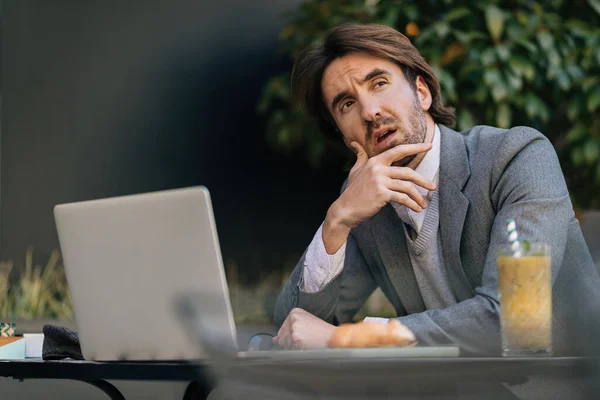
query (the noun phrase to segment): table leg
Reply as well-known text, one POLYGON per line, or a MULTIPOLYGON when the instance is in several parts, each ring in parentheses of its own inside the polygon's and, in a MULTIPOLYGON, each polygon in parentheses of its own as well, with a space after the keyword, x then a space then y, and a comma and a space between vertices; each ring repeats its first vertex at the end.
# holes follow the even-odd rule
POLYGON ((126 400, 122 394, 115 386, 108 382, 104 380, 91 381, 85 380, 81 380, 81 381, 89 384, 99 389, 109 396, 111 400, 126 400))
POLYGON ((193 381, 188 384, 183 397, 183 400, 203 400, 207 399, 213 388, 207 384, 203 384, 198 381, 193 381))

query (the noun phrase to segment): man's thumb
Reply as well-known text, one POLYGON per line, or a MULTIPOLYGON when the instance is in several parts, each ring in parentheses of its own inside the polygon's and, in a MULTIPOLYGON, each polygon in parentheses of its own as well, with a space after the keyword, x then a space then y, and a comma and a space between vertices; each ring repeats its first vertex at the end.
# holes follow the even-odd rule
POLYGON ((368 158, 367 154, 363 148, 359 143, 354 141, 350 143, 350 148, 351 146, 354 150, 357 157, 357 163, 365 163, 368 158))

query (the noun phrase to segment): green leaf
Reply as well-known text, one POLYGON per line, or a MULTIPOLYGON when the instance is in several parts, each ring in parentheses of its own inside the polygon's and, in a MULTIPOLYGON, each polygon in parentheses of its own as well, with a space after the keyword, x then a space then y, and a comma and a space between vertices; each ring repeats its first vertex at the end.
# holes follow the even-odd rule
POLYGON ((469 45, 471 42, 471 35, 468 33, 456 30, 451 31, 453 34, 459 42, 465 45, 469 45))
POLYGON ((588 0, 588 4, 600 15, 600 0, 588 0))
POLYGON ((571 81, 568 75, 564 70, 560 70, 558 74, 558 82, 559 86, 563 91, 567 91, 571 86, 571 81))
POLYGON ((597 76, 587 76, 583 78, 582 83, 582 87, 584 91, 584 92, 588 92, 592 87, 599 83, 600 83, 600 78, 597 76))
POLYGON ((516 42, 524 47, 531 53, 535 54, 537 53, 537 49, 535 45, 533 42, 526 40, 518 40, 520 41, 516 41, 516 42))
POLYGON ((484 76, 484 81, 488 86, 492 86, 496 84, 502 80, 501 74, 497 68, 490 68, 485 71, 484 76))
POLYGON ((575 167, 578 167, 582 165, 584 160, 583 151, 581 147, 577 147, 572 150, 571 154, 571 158, 572 162, 575 167))
POLYGON ((549 65, 547 70, 546 77, 547 80, 552 81, 556 79, 560 70, 558 67, 551 65, 549 65))
POLYGON ((534 65, 530 63, 526 58, 513 56, 509 59, 508 63, 513 70, 517 75, 521 75, 525 77, 529 81, 533 80, 536 73, 534 65))
POLYGON ((587 98, 587 108, 588 112, 592 113, 593 112, 597 109, 600 104, 600 86, 598 86, 591 92, 589 94, 587 98))
POLYGON ((469 129, 475 125, 475 124, 472 113, 465 109, 462 109, 462 110, 458 112, 458 119, 457 117, 458 126, 459 130, 463 131, 469 129))
POLYGON ((495 102, 499 102, 507 99, 508 95, 508 91, 506 85, 503 83, 499 84, 497 84, 492 87, 492 96, 495 102))
POLYGON ((522 26, 515 24, 511 24, 509 23, 506 29, 506 35, 509 40, 515 41, 524 40, 528 36, 528 32, 522 26))
POLYGON ((528 14, 527 14, 523 11, 517 11, 516 16, 517 16, 517 20, 520 24, 524 26, 527 25, 528 21, 529 21, 528 14))
POLYGON ((570 102, 567 106, 567 117, 568 117, 570 121, 575 121, 579 116, 583 108, 582 106, 582 102, 581 97, 578 97, 570 102))
POLYGON ((511 88, 516 91, 520 91, 522 87, 522 80, 520 76, 516 74, 513 74, 510 70, 506 70, 505 73, 508 83, 511 88))
POLYGON ((459 72, 456 78, 460 81, 465 81, 474 74, 479 74, 481 71, 481 65, 477 64, 473 62, 464 62, 459 67, 459 72))
POLYGON ((567 50, 567 53, 570 54, 574 51, 577 51, 577 45, 575 42, 574 36, 566 34, 565 34, 561 37, 564 41, 564 46, 567 50))
POLYGON ((440 80, 440 84, 441 84, 443 88, 442 92, 450 101, 454 102, 456 99, 456 92, 455 90, 456 82, 452 74, 448 73, 446 70, 440 70, 440 74, 436 74, 440 80))
POLYGON ((471 41, 473 41, 477 39, 483 40, 487 40, 488 38, 489 37, 482 32, 478 31, 474 31, 469 33, 471 41))
POLYGON ((539 97, 532 93, 527 93, 525 101, 525 110, 529 118, 533 119, 533 118, 537 116, 545 122, 549 119, 550 113, 547 106, 539 97))
POLYGON ((433 26, 437 34, 440 38, 445 38, 448 34, 450 32, 450 28, 449 24, 445 21, 437 21, 433 26))
POLYGON ((265 93, 263 93, 260 99, 258 104, 257 109, 258 114, 262 115, 267 113, 271 106, 271 98, 265 93))
POLYGON ((488 87, 485 85, 478 85, 474 92, 473 93, 473 97, 478 104, 485 102, 488 96, 488 87))
POLYGON ((586 137, 587 133, 587 129, 585 127, 582 123, 579 123, 572 128, 567 135, 566 139, 570 143, 576 142, 586 137))
POLYGON ((503 45, 499 45, 497 46, 496 47, 496 52, 498 55, 500 59, 500 60, 505 61, 510 57, 510 52, 507 46, 503 45))
POLYGON ((565 27, 569 29, 569 31, 578 36, 582 37, 586 37, 591 33, 591 29, 587 23, 581 20, 577 19, 570 19, 565 23, 565 27))
POLYGON ((550 48, 546 50, 548 59, 550 63, 551 66, 556 67, 560 67, 562 63, 562 60, 555 48, 550 48))
POLYGON ((565 68, 568 73, 572 79, 576 81, 577 80, 582 78, 586 75, 585 74, 582 68, 577 65, 572 64, 568 64, 565 68))
POLYGON ((382 24, 393 28, 398 20, 398 17, 400 9, 399 7, 393 7, 388 10, 388 11, 384 17, 381 21, 382 24))
POLYGON ((496 119, 497 126, 501 128, 509 128, 511 123, 511 111, 509 106, 507 103, 503 103, 501 104, 500 104, 497 110, 496 119))
POLYGON ((583 155, 585 160, 588 165, 592 165, 598 160, 600 153, 600 149, 596 140, 592 139, 586 141, 583 150, 583 155))
POLYGON ((286 126, 282 126, 284 127, 281 127, 277 135, 277 143, 284 148, 285 148, 289 147, 290 143, 291 136, 289 130, 286 126))
POLYGON ((484 66, 488 66, 492 65, 497 61, 496 54, 496 53, 492 47, 485 49, 481 55, 481 61, 484 66))
POLYGON ((464 17, 472 13, 471 12, 468 8, 462 7, 458 7, 460 8, 455 8, 448 12, 445 19, 449 22, 451 22, 464 17))
POLYGON ((520 110, 524 109, 525 100, 524 95, 523 97, 521 93, 517 96, 512 96, 510 100, 513 107, 518 109, 520 110))
POLYGON ((414 41, 417 46, 417 47, 421 48, 425 46, 428 46, 430 42, 435 40, 436 36, 433 25, 430 26, 422 28, 420 34, 416 37, 414 41))
POLYGON ((485 11, 485 18, 487 27, 493 40, 497 42, 502 35, 504 28, 505 17, 503 12, 497 6, 493 5, 489 5, 485 11))
POLYGON ((552 49, 553 49, 554 43, 554 39, 552 35, 549 32, 545 31, 539 31, 537 34, 537 38, 540 45, 544 50, 548 51, 552 49))
MULTIPOLYGON (((554 32, 559 29, 562 29, 562 23, 563 17, 552 11, 557 11, 554 4, 550 7, 546 7, 543 16, 543 22, 544 26, 548 27, 550 31, 554 32)), ((561 1, 563 0, 558 0, 561 1)))
POLYGON ((508 95, 508 91, 506 83, 503 78, 501 74, 497 68, 492 68, 485 71, 484 76, 484 81, 486 85, 490 87, 492 96, 495 102, 498 103, 506 99, 508 95))

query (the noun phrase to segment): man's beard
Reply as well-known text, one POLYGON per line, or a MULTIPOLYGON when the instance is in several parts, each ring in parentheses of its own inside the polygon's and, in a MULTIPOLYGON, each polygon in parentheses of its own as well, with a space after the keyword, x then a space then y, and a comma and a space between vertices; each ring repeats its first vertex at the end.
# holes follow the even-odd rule
MULTIPOLYGON (((391 148, 401 144, 411 144, 422 143, 425 141, 427 130, 427 120, 415 93, 415 95, 413 103, 405 124, 400 120, 392 116, 385 116, 368 123, 367 128, 366 140, 369 156, 370 157, 377 155, 373 147, 373 138, 374 132, 382 126, 393 126, 396 130, 396 134, 402 143, 395 141, 386 148, 382 149, 379 154, 391 148)), ((406 166, 418 155, 414 154, 394 162, 392 165, 397 166, 406 166)))

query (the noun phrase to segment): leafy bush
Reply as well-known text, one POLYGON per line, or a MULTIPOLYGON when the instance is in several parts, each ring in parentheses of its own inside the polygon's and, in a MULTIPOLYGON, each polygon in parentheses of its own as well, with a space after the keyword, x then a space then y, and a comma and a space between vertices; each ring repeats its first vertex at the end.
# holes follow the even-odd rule
POLYGON ((33 251, 30 247, 26 253, 25 264, 25 270, 12 285, 9 278, 13 265, 12 261, 0 262, 0 318, 10 317, 31 318, 37 317, 58 318, 72 318, 73 314, 71 304, 71 298, 59 252, 55 250, 51 254, 45 267, 33 266, 33 251))
MULTIPOLYGON (((59 251, 55 249, 51 254, 45 267, 33 265, 33 250, 29 248, 26 254, 24 272, 11 284, 10 275, 14 265, 12 261, 0 261, 0 320, 19 318, 46 318, 69 319, 73 318, 71 297, 59 251)), ((273 313, 276 299, 287 279, 287 275, 280 272, 273 272, 261 278, 258 283, 249 286, 242 283, 239 278, 239 265, 231 260, 227 264, 227 278, 231 303, 235 320, 239 324, 271 324, 273 320, 273 313)), ((385 316, 394 316, 393 308, 381 293, 376 293, 358 315, 385 316)))
MULTIPOLYGON (((381 23, 395 28, 409 37, 427 60, 440 80, 445 101, 457 109, 457 128, 462 131, 476 124, 483 124, 507 127, 518 125, 532 126, 544 133, 553 143, 557 151, 576 207, 600 207, 600 0, 552 0, 541 2, 526 0, 501 1, 473 0, 454 1, 450 0, 391 1, 365 0, 309 0, 300 5, 291 22, 281 33, 282 52, 293 59, 306 46, 321 42, 327 30, 343 22, 381 23)), ((271 78, 267 83, 258 106, 259 113, 267 115, 267 140, 278 150, 288 152, 301 148, 305 150, 309 163, 318 168, 329 148, 316 128, 292 102, 289 84, 290 71, 271 78)))

